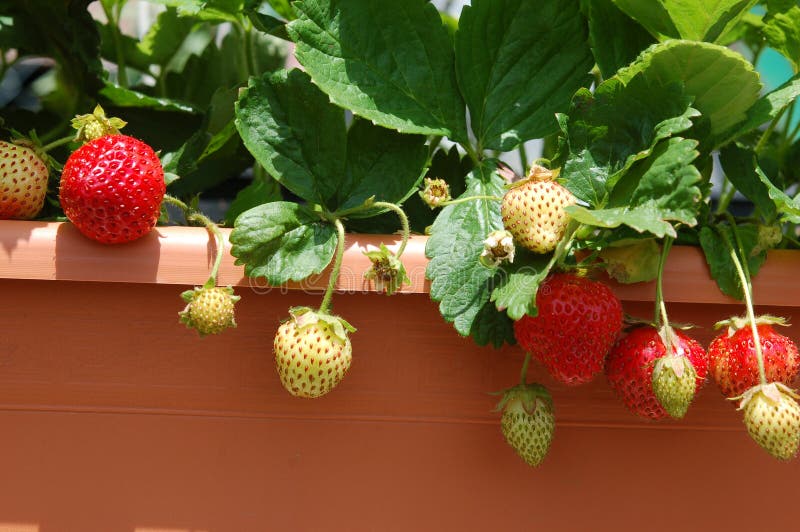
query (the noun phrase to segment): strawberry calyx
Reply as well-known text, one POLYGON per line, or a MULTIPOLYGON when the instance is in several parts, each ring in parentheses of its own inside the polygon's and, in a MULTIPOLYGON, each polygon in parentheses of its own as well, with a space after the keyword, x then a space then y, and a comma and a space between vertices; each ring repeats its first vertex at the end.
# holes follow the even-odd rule
POLYGON ((512 182, 504 186, 506 190, 511 190, 531 182, 542 182, 555 181, 558 177, 560 173, 560 169, 553 170, 533 163, 526 177, 512 182))
POLYGON ((541 403, 552 409, 553 403, 551 394, 543 385, 536 383, 517 384, 516 385, 503 391, 503 396, 499 403, 495 406, 495 411, 502 411, 508 406, 518 403, 525 412, 532 414, 541 403))
MULTIPOLYGON (((727 327, 727 334, 729 338, 739 330, 750 327, 750 319, 746 316, 736 316, 718 322, 714 325, 714 329, 717 330, 727 327)), ((771 315, 762 315, 755 318, 755 325, 760 325, 781 326, 786 327, 791 326, 785 318, 771 315)))
POLYGON ((765 384, 759 384, 752 387, 747 390, 741 395, 727 399, 733 401, 740 401, 738 410, 743 410, 751 401, 760 396, 767 400, 772 406, 777 406, 785 396, 795 400, 800 399, 800 396, 793 390, 781 382, 773 382, 765 384))
POLYGON ((77 131, 74 140, 77 142, 85 143, 107 135, 120 134, 120 130, 128 123, 117 117, 107 117, 99 103, 91 114, 78 115, 71 120, 71 125, 77 131))
POLYGON ((363 274, 365 278, 374 282, 376 290, 391 295, 401 288, 404 283, 411 283, 403 264, 396 254, 381 243, 379 250, 369 251, 362 252, 372 262, 372 266, 368 271, 363 274))
POLYGON ((301 330, 307 327, 321 322, 329 326, 333 334, 339 342, 344 342, 347 338, 349 333, 356 332, 357 329, 344 319, 340 317, 314 310, 308 307, 294 307, 289 310, 290 319, 294 321, 297 329, 301 330))

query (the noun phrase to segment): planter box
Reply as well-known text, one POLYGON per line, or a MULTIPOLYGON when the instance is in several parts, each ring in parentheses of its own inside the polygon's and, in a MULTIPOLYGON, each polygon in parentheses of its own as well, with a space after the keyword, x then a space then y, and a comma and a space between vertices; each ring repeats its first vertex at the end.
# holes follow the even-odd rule
MULTIPOLYGON (((741 417, 711 384, 705 388, 684 422, 647 423, 628 413, 601 378, 587 386, 571 389, 556 385, 536 366, 530 375, 552 388, 558 423, 551 454, 539 469, 529 469, 502 440, 492 392, 516 383, 522 358, 520 348, 479 348, 444 323, 426 293, 424 237, 413 238, 404 257, 413 284, 390 299, 372 293, 361 275, 369 265, 360 250, 382 239, 373 236, 350 239, 334 308, 360 329, 352 337, 355 358, 349 375, 333 393, 316 401, 293 399, 282 389, 273 368, 271 346, 273 333, 291 305, 317 305, 326 276, 298 286, 269 289, 245 277, 227 255, 219 282, 239 287, 238 329, 202 339, 176 322, 182 289, 205 281, 214 250, 204 229, 168 227, 132 244, 108 248, 85 239, 69 224, 0 221, 0 285, 3 295, 0 359, 0 466, 6 480, 0 490, 0 531, 31 532, 165 532, 489 530, 740 530, 795 525, 775 509, 793 503, 800 462, 778 463, 755 445, 742 429, 741 417), (749 508, 732 512, 740 500, 749 508)), ((674 321, 698 323, 695 335, 706 344, 713 335, 712 323, 744 309, 719 293, 697 248, 675 248, 668 261, 665 292, 674 321)), ((754 284, 758 309, 800 321, 796 283, 800 253, 775 251, 754 284)), ((651 315, 653 285, 614 286, 628 314, 651 315)))

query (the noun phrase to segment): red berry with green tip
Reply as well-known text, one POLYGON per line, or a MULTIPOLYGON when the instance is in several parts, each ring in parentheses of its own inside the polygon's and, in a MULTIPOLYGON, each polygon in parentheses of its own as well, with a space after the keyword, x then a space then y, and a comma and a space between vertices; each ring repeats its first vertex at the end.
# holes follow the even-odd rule
MULTIPOLYGON (((667 350, 657 329, 651 326, 641 326, 630 331, 616 343, 607 358, 605 370, 608 382, 616 394, 630 411, 645 418, 660 419, 668 416, 667 412, 657 398, 653 390, 652 377, 656 360, 666 356, 667 350)), ((675 354, 686 357, 695 369, 695 393, 703 386, 708 372, 708 359, 705 351, 701 345, 681 331, 674 329, 675 354)))
POLYGON ((150 146, 132 137, 117 134, 100 137, 87 143, 73 153, 67 160, 61 177, 60 196, 61 204, 67 217, 85 236, 102 243, 111 244, 128 242, 138 239, 151 231, 159 218, 161 204, 166 189, 163 170, 159 158, 150 146))

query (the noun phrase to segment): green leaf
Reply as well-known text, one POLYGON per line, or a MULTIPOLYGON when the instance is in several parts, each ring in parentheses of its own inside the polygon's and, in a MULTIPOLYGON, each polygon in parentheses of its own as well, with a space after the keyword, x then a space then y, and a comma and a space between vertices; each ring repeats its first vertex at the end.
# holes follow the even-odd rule
POLYGON ((479 311, 474 321, 471 329, 469 333, 477 344, 483 346, 491 343, 493 347, 498 348, 502 347, 505 342, 511 345, 516 344, 513 327, 513 321, 508 317, 506 313, 498 311, 493 303, 487 302, 479 311))
POLYGON ((277 180, 296 195, 310 202, 325 205, 337 196, 345 171, 346 149, 346 133, 343 112, 329 102, 327 97, 313 85, 306 74, 297 69, 251 79, 247 89, 243 90, 236 105, 236 125, 245 145, 259 163, 277 180))
POLYGON ((719 159, 726 176, 736 189, 753 202, 756 207, 767 220, 773 220, 777 214, 775 203, 770 197, 768 187, 760 179, 755 169, 756 154, 752 151, 731 143, 720 151, 719 159))
POLYGON ((623 284, 629 284, 643 282, 648 282, 657 278, 659 269, 660 255, 660 247, 653 238, 632 241, 628 240, 615 243, 602 249, 599 254, 603 266, 608 273, 610 277, 623 284))
POLYGON ((263 204, 280 201, 281 199, 280 184, 276 181, 271 179, 267 181, 260 179, 254 179, 252 183, 243 189, 239 191, 231 203, 225 215, 225 225, 232 226, 240 215, 246 211, 263 204))
POLYGON ((632 62, 642 50, 653 44, 654 38, 640 25, 617 8, 611 0, 592 0, 589 4, 589 27, 591 47, 598 66, 603 77, 608 78, 612 76, 621 68, 632 62))
POLYGON ((498 278, 497 285, 491 296, 491 300, 499 311, 505 311, 511 320, 518 320, 527 314, 536 316, 536 295, 540 284, 546 277, 549 272, 548 264, 550 257, 531 253, 518 247, 513 264, 503 266, 498 278))
POLYGON ((139 52, 147 57, 150 63, 165 67, 173 57, 193 28, 195 22, 190 19, 179 17, 176 9, 170 8, 158 15, 148 31, 137 47, 139 52))
POLYGON ((796 5, 785 12, 778 12, 773 14, 763 28, 763 32, 769 46, 779 52, 791 62, 795 73, 800 69, 800 7, 796 5))
POLYGON ((618 75, 622 81, 626 83, 639 73, 652 83, 667 84, 671 82, 683 83, 685 93, 695 99, 691 105, 702 114, 696 127, 701 131, 709 130, 710 139, 717 139, 725 132, 746 119, 748 110, 758 99, 762 85, 752 64, 739 54, 725 47, 708 43, 684 41, 668 41, 650 47, 629 67, 620 71, 618 75))
POLYGON ((761 97, 747 112, 746 122, 737 124, 721 136, 722 140, 717 144, 724 145, 734 139, 752 131, 778 116, 785 108, 793 103, 800 94, 800 74, 797 74, 775 90, 761 97))
POLYGON ((656 0, 644 2, 637 0, 613 0, 617 7, 649 31, 654 36, 658 38, 671 37, 679 37, 679 32, 672 20, 663 0, 656 0))
POLYGON ((270 285, 277 286, 288 281, 300 281, 312 275, 321 273, 330 262, 335 251, 337 238, 335 228, 323 220, 311 209, 294 203, 278 201, 262 205, 246 211, 237 218, 235 227, 230 236, 232 246, 231 253, 235 257, 237 265, 245 264, 245 274, 251 277, 265 277, 270 285))
POLYGON ((583 89, 576 94, 568 117, 561 115, 559 119, 564 136, 566 156, 561 175, 563 183, 580 199, 594 207, 604 207, 610 190, 618 179, 635 161, 647 156, 658 141, 689 129, 697 112, 689 106, 689 100, 678 84, 662 85, 657 82, 649 82, 642 76, 636 76, 626 84, 615 78, 603 82, 594 93, 583 89))
POLYGON ((689 40, 713 42, 727 31, 755 4, 757 0, 653 0, 649 1, 631 0, 614 0, 618 7, 645 27, 655 36, 662 38, 681 38, 689 40))
MULTIPOLYGON (((484 267, 479 261, 484 239, 491 231, 503 228, 499 202, 486 200, 476 200, 444 207, 434 223, 426 247, 426 255, 430 260, 425 274, 431 279, 431 298, 439 304, 439 310, 446 321, 452 322, 459 333, 466 336, 473 330, 477 317, 485 305, 489 302, 491 287, 490 281, 495 277, 496 270, 484 267)), ((495 173, 495 162, 488 161, 468 175, 465 196, 482 195, 502 195, 504 191, 504 180, 495 173)))
POLYGON ((761 182, 766 187, 769 197, 773 200, 778 213, 782 215, 782 221, 796 224, 800 224, 800 193, 793 198, 789 196, 782 190, 774 185, 760 167, 756 163, 755 171, 761 182))
POLYGON ((289 24, 288 30, 296 45, 296 57, 320 88, 330 96, 332 102, 380 125, 403 132, 446 136, 462 142, 467 141, 464 103, 457 88, 452 42, 435 7, 425 0, 299 0, 293 4, 299 18, 289 24))
POLYGON ((699 171, 691 164, 698 155, 696 141, 674 137, 658 144, 650 156, 636 163, 618 183, 611 196, 608 208, 592 210, 579 206, 568 207, 567 211, 573 219, 588 225, 605 228, 614 228, 625 225, 640 232, 648 232, 660 238, 668 235, 674 238, 677 234, 672 224, 677 222, 692 226, 697 224, 696 217, 701 205, 702 194, 697 185, 701 179, 699 171))
MULTIPOLYGON (((715 229, 707 226, 702 228, 700 232, 700 241, 711 275, 716 281, 722 293, 741 301, 744 297, 740 280, 725 239, 732 245, 736 247, 735 241, 730 226, 720 225, 715 229), (723 232, 724 238, 719 234, 718 230, 723 232)), ((766 259, 766 250, 759 250, 757 226, 749 224, 742 224, 737 226, 737 232, 742 243, 745 253, 751 276, 755 276, 766 259)), ((739 259, 744 260, 740 255, 739 259)))
POLYGON ((190 114, 201 114, 200 110, 190 105, 177 101, 166 98, 160 98, 149 96, 133 90, 124 88, 107 81, 104 88, 98 93, 105 101, 118 107, 124 107, 145 108, 160 111, 167 111, 190 114))
MULTIPOLYGON (((348 130, 347 163, 346 179, 339 186, 338 197, 339 209, 353 208, 363 204, 368 198, 373 197, 378 201, 401 203, 415 191, 422 177, 422 172, 427 160, 426 137, 419 135, 404 135, 388 129, 376 126, 365 120, 356 119, 348 130)), ((351 215, 354 217, 374 215, 374 211, 351 215)))
POLYGON ((578 88, 589 85, 593 79, 588 73, 594 64, 587 38, 586 22, 580 12, 579 3, 573 0, 544 0, 536 2, 525 0, 474 0, 462 12, 456 37, 456 65, 459 84, 470 111, 471 124, 480 148, 507 151, 530 139, 543 137, 556 131, 558 126, 554 115, 567 109, 571 97, 578 88))
POLYGON ((171 7, 177 8, 177 12, 180 16, 189 17, 193 17, 202 20, 213 22, 238 22, 240 14, 244 8, 244 0, 149 0, 149 1, 171 7))

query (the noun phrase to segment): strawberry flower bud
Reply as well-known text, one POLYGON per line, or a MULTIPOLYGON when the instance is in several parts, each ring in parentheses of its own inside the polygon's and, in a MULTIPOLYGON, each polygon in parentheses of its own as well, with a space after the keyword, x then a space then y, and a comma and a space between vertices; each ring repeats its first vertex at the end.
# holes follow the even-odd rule
POLYGON ((480 262, 487 267, 496 267, 505 262, 513 263, 515 252, 515 248, 512 234, 505 230, 492 231, 484 241, 484 249, 480 256, 480 262))
POLYGON ((442 179, 437 179, 425 178, 425 188, 419 193, 424 203, 432 209, 437 208, 440 204, 451 200, 449 185, 442 179))

